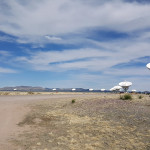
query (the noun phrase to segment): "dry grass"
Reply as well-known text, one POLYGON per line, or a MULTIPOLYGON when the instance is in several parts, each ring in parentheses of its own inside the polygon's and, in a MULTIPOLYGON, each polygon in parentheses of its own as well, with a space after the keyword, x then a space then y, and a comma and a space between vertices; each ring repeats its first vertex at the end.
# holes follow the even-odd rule
POLYGON ((138 99, 138 95, 133 95, 132 101, 125 101, 119 100, 120 94, 93 94, 93 96, 88 97, 88 93, 87 96, 75 98, 76 102, 72 105, 71 100, 74 98, 56 99, 54 101, 48 100, 40 102, 33 106, 31 106, 32 110, 24 119, 23 121, 18 124, 22 129, 25 126, 30 126, 30 130, 24 133, 19 135, 18 138, 13 140, 16 145, 22 149, 31 150, 97 150, 150 150, 150 126, 149 128, 150 121, 150 97, 146 95, 141 95, 143 96, 142 100, 138 99))
MULTIPOLYGON (((47 95, 53 95, 60 94, 58 95, 62 94, 65 95, 63 94, 68 94, 71 95, 69 94, 74 95, 80 95, 85 94, 85 93, 79 92, 80 93, 70 92, 30 92, 32 91, 27 92, 13 91, 0 91, 0 95, 40 95, 38 94, 47 95)), ((92 94, 90 93, 86 93, 87 94, 92 94)))
POLYGON ((26 92, 12 91, 2 91, 1 90, 0 95, 31 95, 35 94, 33 95, 44 94, 53 94, 49 92, 26 92))

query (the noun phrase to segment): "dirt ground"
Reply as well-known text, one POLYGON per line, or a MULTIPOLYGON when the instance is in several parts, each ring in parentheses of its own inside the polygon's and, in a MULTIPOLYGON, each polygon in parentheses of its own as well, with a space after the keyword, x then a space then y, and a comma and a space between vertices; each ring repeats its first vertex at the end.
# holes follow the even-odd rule
POLYGON ((45 95, 37 93, 38 94, 27 95, 9 96, 11 95, 0 96, 0 150, 150 150, 150 99, 149 95, 142 95, 139 99, 139 94, 132 94, 133 100, 120 100, 120 94, 90 93, 51 93, 45 95))

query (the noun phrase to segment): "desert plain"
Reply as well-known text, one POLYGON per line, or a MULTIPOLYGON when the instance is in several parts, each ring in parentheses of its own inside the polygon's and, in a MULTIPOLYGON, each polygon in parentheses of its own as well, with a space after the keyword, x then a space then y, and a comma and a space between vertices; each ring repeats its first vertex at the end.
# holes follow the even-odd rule
POLYGON ((54 92, 40 93, 16 92, 0 92, 0 150, 150 150, 150 95, 132 93, 132 100, 121 100, 120 96, 124 94, 114 93, 79 93, 75 92, 61 93, 54 92))

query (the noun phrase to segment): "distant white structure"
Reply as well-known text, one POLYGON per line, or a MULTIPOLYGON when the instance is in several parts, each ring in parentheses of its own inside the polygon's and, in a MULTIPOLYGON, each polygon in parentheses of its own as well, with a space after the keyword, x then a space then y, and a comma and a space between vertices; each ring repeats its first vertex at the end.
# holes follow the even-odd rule
POLYGON ((100 91, 104 92, 105 90, 106 89, 101 89, 100 91))
POLYGON ((75 87, 74 89, 73 87, 72 91, 76 91, 75 87))
POLYGON ((90 87, 89 91, 93 91, 92 87, 91 89, 90 87))
POLYGON ((17 91, 16 87, 15 89, 12 90, 17 91))
POLYGON ((149 62, 146 66, 149 70, 150 68, 150 64, 149 62))
POLYGON ((115 86, 109 90, 112 91, 116 91, 117 92, 118 90, 119 92, 122 87, 118 85, 119 86, 115 86))
POLYGON ((134 93, 136 93, 136 90, 134 89, 131 91, 134 93))
POLYGON ((132 84, 132 82, 124 81, 125 82, 120 82, 119 85, 123 88, 126 93, 127 91, 132 84))
POLYGON ((120 91, 120 90, 122 87, 118 85, 113 87, 115 90, 116 91, 120 91))
POLYGON ((53 88, 55 89, 51 89, 54 91, 56 91, 56 88, 53 88))
POLYGON ((113 88, 111 88, 110 91, 115 91, 115 89, 113 88))

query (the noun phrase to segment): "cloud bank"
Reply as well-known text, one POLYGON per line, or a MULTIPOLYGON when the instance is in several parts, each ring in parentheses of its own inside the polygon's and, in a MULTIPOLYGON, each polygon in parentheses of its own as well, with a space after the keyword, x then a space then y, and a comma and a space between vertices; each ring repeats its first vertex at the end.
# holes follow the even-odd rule
POLYGON ((147 0, 142 1, 138 0, 110 0, 106 1, 102 0, 60 0, 42 0, 44 1, 36 0, 25 1, 21 0, 0 0, 0 43, 2 44, 0 52, 0 73, 14 73, 16 69, 24 72, 29 71, 62 73, 66 74, 71 71, 69 79, 65 79, 70 83, 83 86, 84 87, 92 85, 92 83, 87 84, 89 77, 93 82, 93 87, 97 80, 98 80, 108 87, 118 80, 128 79, 137 82, 142 82, 145 87, 149 88, 147 84, 143 79, 149 77, 149 72, 144 66, 149 62, 150 54, 150 4, 147 0), (78 72, 78 76, 74 76, 74 71, 78 72), (104 80, 109 81, 110 84, 104 82, 104 80), (75 77, 78 79, 74 83, 75 77))
POLYGON ((84 30, 88 30, 88 28, 93 28, 97 27, 103 29, 108 29, 117 31, 122 32, 134 32, 138 30, 142 30, 146 28, 149 28, 150 24, 150 20, 146 18, 150 17, 149 11, 150 9, 150 4, 145 5, 140 3, 132 3, 119 0, 102 1, 96 0, 90 1, 76 0, 78 1, 68 0, 58 0, 52 1, 46 0, 42 1, 32 0, 27 2, 15 0, 6 0, 0 2, 1 11, 0 16, 1 20, 0 21, 0 29, 4 32, 19 37, 19 39, 27 39, 32 42, 38 38, 47 35, 53 36, 58 35, 68 34, 76 32, 81 32, 84 30))

